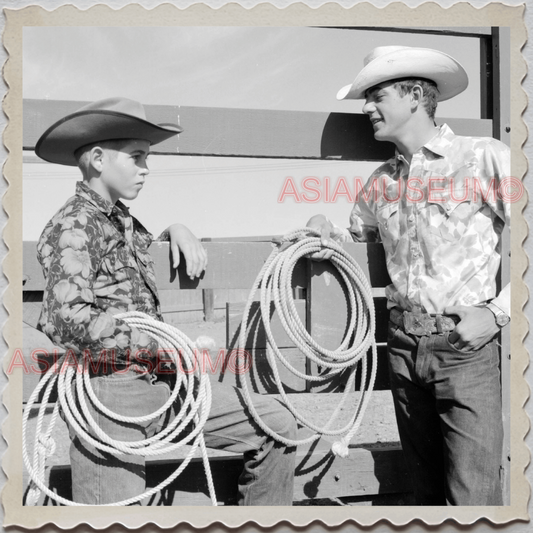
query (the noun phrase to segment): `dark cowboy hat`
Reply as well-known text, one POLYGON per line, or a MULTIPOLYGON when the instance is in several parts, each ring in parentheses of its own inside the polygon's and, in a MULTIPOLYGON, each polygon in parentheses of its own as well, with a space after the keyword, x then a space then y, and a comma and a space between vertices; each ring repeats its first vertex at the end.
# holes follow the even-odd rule
POLYGON ((72 166, 77 166, 77 161, 74 155, 75 151, 83 146, 100 141, 120 139, 139 139, 146 140, 153 144, 159 143, 181 132, 183 128, 172 124, 165 124, 157 125, 147 121, 144 108, 139 102, 120 97, 113 97, 94 102, 63 118, 54 124, 44 132, 36 144, 35 151, 39 157, 49 162, 72 166))

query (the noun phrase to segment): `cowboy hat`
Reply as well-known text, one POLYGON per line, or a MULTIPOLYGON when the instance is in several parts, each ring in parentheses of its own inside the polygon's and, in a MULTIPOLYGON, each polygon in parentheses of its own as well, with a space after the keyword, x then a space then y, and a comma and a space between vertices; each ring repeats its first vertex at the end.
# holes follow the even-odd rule
POLYGON ((453 97, 465 90, 468 85, 468 77, 463 67, 454 59, 450 56, 437 50, 402 46, 382 46, 374 49, 364 58, 364 67, 358 74, 353 83, 342 88, 337 94, 337 99, 364 99, 366 90, 382 82, 403 78, 423 78, 431 80, 436 83, 439 93, 437 100, 442 101, 453 97))
POLYGON ((91 103, 58 121, 46 130, 39 139, 35 148, 35 153, 41 158, 49 162, 72 166, 77 166, 77 161, 74 154, 82 146, 101 141, 123 139, 139 139, 146 140, 153 144, 159 143, 181 132, 183 128, 172 124, 163 124, 157 125, 147 121, 144 108, 139 102, 120 97, 113 97, 91 103))

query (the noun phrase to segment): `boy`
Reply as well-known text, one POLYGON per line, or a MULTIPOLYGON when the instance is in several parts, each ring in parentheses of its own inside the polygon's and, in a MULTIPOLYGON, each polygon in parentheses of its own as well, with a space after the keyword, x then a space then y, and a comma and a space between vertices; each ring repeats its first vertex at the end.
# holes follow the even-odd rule
MULTIPOLYGON (((142 104, 123 98, 109 98, 88 105, 52 125, 40 138, 35 149, 37 156, 53 163, 79 166, 84 180, 77 183, 76 195, 68 200, 45 227, 38 244, 38 257, 47 281, 39 327, 56 344, 81 355, 88 352, 95 361, 103 351, 110 360, 91 375, 91 383, 99 400, 112 410, 126 416, 140 416, 153 412, 165 403, 169 396, 169 388, 136 363, 130 366, 128 356, 140 350, 154 358, 159 347, 155 340, 113 316, 121 312, 137 310, 162 320, 153 267, 148 249, 153 237, 129 212, 120 199, 135 200, 149 172, 146 162, 150 146, 180 133, 182 128, 172 125, 157 125, 147 121, 142 104)), ((239 504, 244 505, 292 505, 295 449, 283 446, 261 432, 244 409, 238 390, 212 382, 212 410, 204 430, 206 446, 244 453, 244 470, 239 480, 239 504)), ((95 448, 72 432, 70 451, 73 499, 79 503, 96 505, 116 502, 141 494, 145 489, 145 459, 138 456, 114 457, 95 448)), ((162 237, 170 241, 174 267, 178 267, 180 250, 184 255, 188 275, 192 278, 200 276, 207 263, 205 250, 191 232, 182 224, 175 224, 163 232, 162 237)), ((259 413, 272 429, 290 439, 296 438, 296 423, 290 412, 275 399, 257 395, 259 413)), ((111 437, 120 440, 136 440, 148 438, 156 432, 158 421, 145 424, 121 424, 96 411, 95 420, 111 437)))
MULTIPOLYGON (((365 187, 369 200, 358 199, 351 213, 349 231, 336 227, 322 215, 314 216, 306 225, 320 230, 324 244, 330 238, 341 241, 381 240, 385 250, 387 265, 392 284, 386 289, 390 314, 388 348, 390 378, 401 442, 412 478, 416 501, 422 505, 502 505, 502 498, 499 474, 502 454, 502 418, 498 347, 493 338, 510 320, 510 286, 505 287, 496 298, 496 277, 500 263, 500 237, 504 223, 510 221, 510 206, 497 195, 495 190, 510 173, 510 152, 508 147, 493 138, 457 137, 446 124, 438 128, 433 120, 437 102, 453 97, 466 89, 469 80, 462 66, 450 56, 436 50, 395 46, 375 48, 365 59, 365 65, 352 84, 338 91, 337 99, 366 99, 363 111, 371 120, 376 140, 394 142, 397 155, 382 165, 373 173, 365 187), (483 198, 481 191, 490 193, 483 198)), ((331 251, 324 250, 314 255, 315 259, 329 258, 331 251)))

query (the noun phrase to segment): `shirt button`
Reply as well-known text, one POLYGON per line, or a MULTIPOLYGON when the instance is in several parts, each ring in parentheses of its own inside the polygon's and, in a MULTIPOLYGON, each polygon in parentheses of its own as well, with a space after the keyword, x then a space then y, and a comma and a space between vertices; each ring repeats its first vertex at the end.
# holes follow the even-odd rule
POLYGON ((414 222, 415 218, 414 215, 409 215, 408 218, 408 222, 412 222, 410 223, 414 222))

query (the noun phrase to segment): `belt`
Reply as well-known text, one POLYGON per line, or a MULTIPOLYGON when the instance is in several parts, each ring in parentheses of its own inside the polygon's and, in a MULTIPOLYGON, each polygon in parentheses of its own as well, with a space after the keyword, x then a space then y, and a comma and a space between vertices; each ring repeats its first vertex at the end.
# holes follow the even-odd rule
POLYGON ((403 329, 406 333, 418 336, 428 336, 432 334, 438 334, 454 330, 456 325, 461 320, 455 315, 448 315, 444 316, 439 314, 434 315, 426 313, 403 311, 397 308, 392 308, 390 312, 390 321, 403 329))

